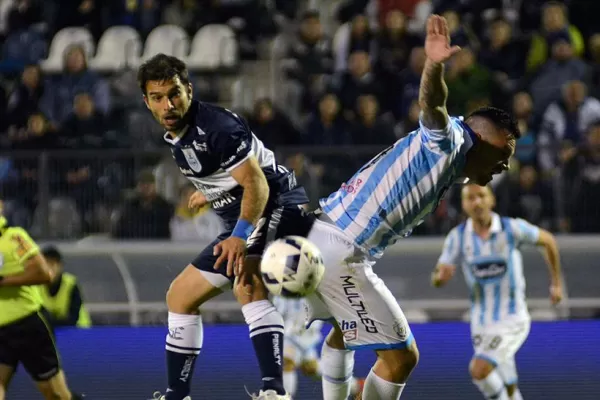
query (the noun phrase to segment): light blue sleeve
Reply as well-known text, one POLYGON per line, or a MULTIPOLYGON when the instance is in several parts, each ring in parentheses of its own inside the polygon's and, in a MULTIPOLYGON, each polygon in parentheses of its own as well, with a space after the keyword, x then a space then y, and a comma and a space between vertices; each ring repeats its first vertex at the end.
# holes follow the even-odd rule
POLYGON ((464 136, 464 130, 460 124, 458 119, 454 117, 450 117, 448 125, 442 129, 431 129, 425 126, 421 117, 419 120, 419 133, 424 144, 430 147, 437 147, 447 154, 456 150, 464 141, 463 134, 464 136))
POLYGON ((447 236, 445 240, 443 250, 438 260, 438 264, 445 264, 457 266, 460 264, 461 258, 461 254, 459 233, 457 228, 453 228, 447 236))
POLYGON ((517 246, 523 244, 536 245, 539 239, 540 228, 520 218, 512 219, 511 218, 511 222, 516 243, 517 246))

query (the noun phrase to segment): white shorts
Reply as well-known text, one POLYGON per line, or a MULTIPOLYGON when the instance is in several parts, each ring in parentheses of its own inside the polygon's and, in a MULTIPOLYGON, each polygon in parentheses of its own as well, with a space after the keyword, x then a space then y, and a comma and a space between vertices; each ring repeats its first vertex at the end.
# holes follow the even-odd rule
POLYGON ((304 346, 300 343, 297 342, 293 336, 286 336, 284 342, 284 358, 285 358, 293 362, 295 366, 298 366, 305 362, 312 361, 318 361, 319 359, 318 352, 317 348, 318 344, 311 346, 304 346))
POLYGON ((530 330, 530 321, 524 321, 507 326, 501 326, 493 328, 472 328, 472 342, 474 349, 474 357, 483 359, 495 366, 502 377, 506 385, 511 385, 516 383, 518 379, 515 360, 515 355, 527 338, 530 330))
POLYGON ((332 224, 316 220, 308 236, 309 240, 318 245, 324 259, 325 271, 323 279, 315 293, 307 297, 309 317, 309 321, 322 320, 336 321, 343 333, 346 348, 353 350, 358 349, 370 349, 377 350, 407 348, 414 340, 407 321, 395 298, 385 284, 372 270, 374 262, 351 242, 342 231, 332 224))

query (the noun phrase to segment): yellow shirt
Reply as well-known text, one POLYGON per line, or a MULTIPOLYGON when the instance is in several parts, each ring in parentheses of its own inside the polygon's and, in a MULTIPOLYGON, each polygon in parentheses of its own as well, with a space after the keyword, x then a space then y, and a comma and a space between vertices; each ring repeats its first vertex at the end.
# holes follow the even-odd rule
MULTIPOLYGON (((9 227, 0 234, 0 276, 6 276, 18 274, 24 271, 24 264, 26 260, 39 253, 39 248, 24 229, 17 227, 9 227)), ((0 286, 0 326, 8 325, 33 313, 38 311, 41 307, 42 301, 38 286, 0 286)))

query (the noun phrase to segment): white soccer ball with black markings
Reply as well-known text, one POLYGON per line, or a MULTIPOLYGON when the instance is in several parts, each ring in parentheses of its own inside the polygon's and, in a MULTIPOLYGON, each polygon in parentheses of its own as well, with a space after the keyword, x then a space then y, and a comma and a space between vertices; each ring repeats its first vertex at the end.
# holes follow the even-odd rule
POLYGON ((288 236, 271 243, 264 252, 261 263, 261 275, 264 283, 271 294, 280 296, 294 298, 304 297, 314 292, 317 288, 322 279, 325 269, 322 256, 318 248, 307 239, 297 236, 288 236))

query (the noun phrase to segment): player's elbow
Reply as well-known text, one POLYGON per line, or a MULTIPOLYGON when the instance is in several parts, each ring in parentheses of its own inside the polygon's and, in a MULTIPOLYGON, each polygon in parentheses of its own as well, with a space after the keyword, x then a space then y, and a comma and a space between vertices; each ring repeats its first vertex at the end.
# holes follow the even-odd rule
POLYGON ((558 250, 558 244, 554 235, 548 231, 541 229, 539 235, 538 244, 549 250, 558 250))
POLYGON ((54 275, 51 270, 42 256, 37 255, 28 260, 25 268, 30 270, 32 274, 32 284, 46 284, 50 283, 54 279, 54 275))

